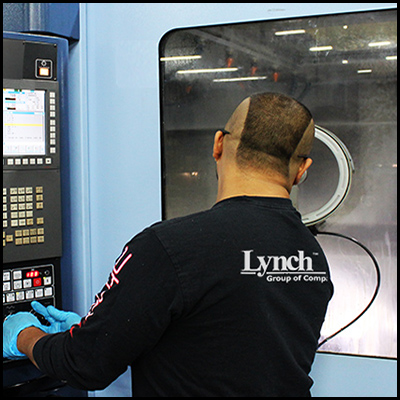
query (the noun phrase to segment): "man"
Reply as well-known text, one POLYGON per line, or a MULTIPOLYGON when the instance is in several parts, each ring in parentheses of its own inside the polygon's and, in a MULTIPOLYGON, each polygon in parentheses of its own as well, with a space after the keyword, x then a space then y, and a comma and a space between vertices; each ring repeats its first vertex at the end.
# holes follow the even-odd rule
POLYGON ((53 324, 47 329, 17 314, 5 322, 3 327, 7 354, 26 355, 45 373, 66 381, 73 386, 91 390, 104 388, 132 365, 133 396, 219 396, 308 397, 312 381, 308 375, 314 358, 321 326, 333 291, 326 260, 322 250, 313 236, 303 224, 289 197, 292 186, 298 183, 312 161, 308 157, 314 137, 314 123, 308 110, 295 100, 281 94, 263 93, 246 98, 234 112, 223 130, 215 134, 213 152, 219 178, 217 204, 208 211, 156 224, 145 230, 129 242, 116 262, 108 280, 86 317, 65 332, 49 334, 55 331, 68 329, 74 321, 74 316, 51 308, 46 310, 34 305, 53 324))

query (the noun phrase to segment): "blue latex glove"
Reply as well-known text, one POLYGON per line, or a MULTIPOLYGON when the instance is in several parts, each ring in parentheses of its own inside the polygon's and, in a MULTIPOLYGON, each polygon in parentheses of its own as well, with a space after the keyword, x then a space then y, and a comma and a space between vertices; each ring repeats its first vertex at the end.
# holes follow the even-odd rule
POLYGON ((29 327, 33 326, 45 331, 44 326, 40 322, 32 313, 26 312, 20 312, 8 316, 3 323, 3 357, 15 360, 27 358, 28 357, 17 349, 17 338, 19 333, 23 330, 29 327))
POLYGON ((37 313, 42 315, 51 325, 45 327, 46 333, 52 334, 66 331, 70 329, 74 324, 78 324, 81 320, 81 317, 77 314, 73 312, 68 312, 60 310, 51 305, 46 307, 37 301, 31 302, 31 306, 37 313))

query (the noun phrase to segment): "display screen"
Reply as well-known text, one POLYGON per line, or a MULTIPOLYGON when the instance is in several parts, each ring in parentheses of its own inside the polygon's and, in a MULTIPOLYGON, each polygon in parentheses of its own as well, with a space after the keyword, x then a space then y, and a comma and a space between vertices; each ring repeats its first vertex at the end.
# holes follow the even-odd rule
POLYGON ((35 271, 30 271, 26 272, 26 278, 35 278, 39 276, 39 271, 37 270, 33 270, 35 271))
POLYGON ((3 156, 45 155, 46 151, 45 130, 45 90, 11 89, 3 88, 3 156))

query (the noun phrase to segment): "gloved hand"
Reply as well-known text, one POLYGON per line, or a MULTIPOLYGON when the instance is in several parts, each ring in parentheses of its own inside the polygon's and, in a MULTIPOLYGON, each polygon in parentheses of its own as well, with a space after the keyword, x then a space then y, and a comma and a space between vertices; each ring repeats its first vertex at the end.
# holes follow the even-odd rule
POLYGON ((70 329, 72 325, 77 324, 81 321, 81 317, 77 314, 73 312, 68 312, 60 310, 51 305, 46 307, 40 303, 36 301, 32 301, 31 306, 37 313, 42 315, 50 324, 50 326, 46 326, 45 329, 46 333, 52 334, 66 331, 70 329))
POLYGON ((45 331, 44 327, 37 318, 32 313, 26 312, 20 312, 8 316, 3 323, 3 357, 15 360, 27 358, 27 356, 19 351, 17 347, 17 338, 20 332, 25 329, 29 327, 33 326, 45 331))

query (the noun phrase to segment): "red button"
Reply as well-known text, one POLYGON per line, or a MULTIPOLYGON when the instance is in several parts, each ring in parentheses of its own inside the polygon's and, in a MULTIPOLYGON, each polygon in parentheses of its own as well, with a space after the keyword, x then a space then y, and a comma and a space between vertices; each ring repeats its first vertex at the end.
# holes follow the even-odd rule
POLYGON ((37 278, 33 279, 33 287, 43 286, 42 285, 42 278, 37 278))

